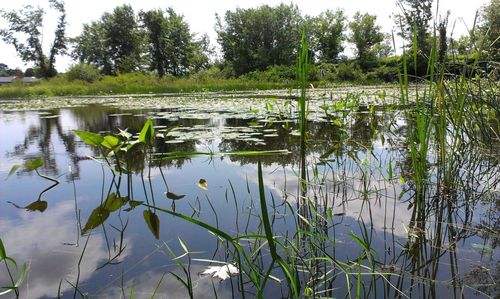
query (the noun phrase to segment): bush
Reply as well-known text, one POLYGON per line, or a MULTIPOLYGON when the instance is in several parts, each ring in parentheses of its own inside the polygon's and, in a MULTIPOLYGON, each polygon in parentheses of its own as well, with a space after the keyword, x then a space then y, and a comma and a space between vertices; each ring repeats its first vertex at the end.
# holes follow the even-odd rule
POLYGON ((91 83, 96 81, 100 79, 101 77, 99 70, 94 66, 92 65, 80 63, 75 65, 71 66, 69 71, 66 73, 66 77, 68 81, 74 81, 79 80, 91 83))
POLYGON ((343 62, 338 64, 335 70, 335 79, 342 81, 362 81, 365 79, 362 71, 358 64, 354 63, 343 62))

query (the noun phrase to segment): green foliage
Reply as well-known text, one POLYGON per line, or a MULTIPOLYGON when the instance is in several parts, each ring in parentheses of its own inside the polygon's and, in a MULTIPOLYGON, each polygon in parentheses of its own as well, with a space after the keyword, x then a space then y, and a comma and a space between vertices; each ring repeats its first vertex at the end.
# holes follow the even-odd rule
POLYGON ((382 43, 385 37, 381 31, 381 27, 376 24, 376 16, 368 14, 367 13, 362 15, 359 11, 354 16, 352 21, 348 25, 351 31, 349 39, 356 47, 356 54, 361 67, 365 68, 378 57, 385 55, 387 53, 380 53, 384 50, 382 43))
POLYGON ((101 77, 99 70, 93 65, 85 64, 86 63, 82 63, 71 66, 67 73, 65 75, 69 82, 79 80, 91 83, 100 79, 101 77))
POLYGON ((20 11, 11 11, 9 12, 1 11, 1 16, 8 24, 8 28, 0 30, 0 35, 5 43, 13 45, 23 61, 28 62, 34 62, 36 66, 40 69, 40 75, 43 77, 54 77, 57 73, 55 66, 56 56, 63 53, 66 49, 66 39, 65 35, 66 19, 66 15, 63 1, 53 0, 49 0, 50 6, 60 14, 58 20, 57 26, 54 34, 55 36, 50 49, 48 56, 43 53, 42 44, 42 34, 41 29, 43 25, 43 17, 45 13, 43 9, 29 5, 24 6, 20 11))
POLYGON ((297 46, 300 41, 300 26, 302 18, 296 5, 291 5, 280 4, 279 6, 273 7, 266 5, 261 6, 255 9, 238 9, 226 12, 223 21, 217 16, 217 22, 216 29, 224 58, 227 62, 231 64, 237 76, 253 71, 258 70, 262 71, 273 65, 292 65, 295 60, 297 46))
POLYGON ((94 64, 105 74, 114 74, 131 72, 139 69, 142 62, 141 57, 143 42, 133 9, 130 5, 123 5, 115 8, 112 13, 105 13, 99 21, 84 25, 83 32, 77 37, 73 41, 75 48, 72 54, 73 58, 78 59, 81 63, 94 64))
POLYGON ((482 9, 481 13, 480 32, 484 37, 486 43, 485 48, 488 54, 488 58, 498 62, 500 58, 500 0, 491 0, 491 2, 482 9))
POLYGON ((334 12, 329 10, 324 12, 314 19, 313 31, 315 48, 312 50, 318 50, 320 61, 323 62, 329 63, 338 61, 340 53, 344 50, 343 43, 345 39, 345 31, 344 33, 346 18, 343 10, 337 10, 334 12))
POLYGON ((159 77, 163 77, 167 72, 175 76, 179 76, 188 73, 191 69, 198 70, 205 67, 209 60, 206 53, 209 52, 209 41, 208 36, 204 36, 199 40, 195 40, 193 35, 190 31, 189 24, 185 21, 183 16, 176 13, 172 8, 168 8, 165 13, 161 9, 146 11, 139 14, 147 34, 147 41, 149 52, 150 68, 157 71, 159 77))
POLYGON ((395 19, 396 25, 400 30, 399 34, 408 41, 412 50, 417 57, 418 55, 417 65, 410 66, 415 70, 415 74, 420 76, 426 74, 428 61, 427 59, 430 55, 432 45, 429 30, 432 17, 432 6, 433 0, 400 0, 398 3, 402 12, 395 15, 395 19))

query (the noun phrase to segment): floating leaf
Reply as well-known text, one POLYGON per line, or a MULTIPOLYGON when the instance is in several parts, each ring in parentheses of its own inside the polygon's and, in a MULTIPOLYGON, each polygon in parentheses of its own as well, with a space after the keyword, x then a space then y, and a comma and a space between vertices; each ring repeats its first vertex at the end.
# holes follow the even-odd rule
POLYGON ((44 161, 42 157, 40 157, 34 160, 25 162, 25 164, 24 164, 28 169, 33 170, 34 170, 40 167, 44 164, 44 161))
POLYGON ((47 209, 48 205, 47 201, 38 200, 34 202, 25 207, 26 210, 29 211, 36 211, 43 212, 47 209))
POLYGON ((167 198, 174 200, 178 200, 183 198, 186 196, 184 195, 178 195, 174 193, 170 192, 166 192, 165 195, 166 193, 167 198))
POLYGON ((93 210, 82 231, 82 235, 86 233, 87 231, 91 230, 100 225, 104 223, 105 220, 109 217, 110 213, 111 212, 102 206, 100 206, 93 210))
POLYGON ((99 134, 94 133, 86 131, 74 130, 74 133, 80 137, 85 143, 92 146, 96 146, 96 147, 100 146, 103 141, 104 141, 104 137, 99 134))
POLYGON ((111 193, 105 201, 102 206, 110 212, 113 212, 119 209, 128 201, 128 197, 117 197, 115 193, 111 193))
POLYGON ((144 210, 143 215, 146 222, 151 232, 152 232, 156 239, 159 239, 159 235, 160 225, 159 219, 157 215, 149 210, 144 210))
POLYGON ((154 135, 154 130, 153 123, 151 119, 148 119, 144 125, 139 135, 138 141, 140 142, 149 143, 154 139, 155 133, 154 135))
POLYGON ((103 138, 104 139, 102 143, 101 144, 105 147, 109 149, 113 149, 117 147, 120 143, 120 141, 117 137, 110 135, 108 135, 103 138))
POLYGON ((205 179, 200 179, 198 184, 199 188, 206 190, 208 189, 208 184, 205 179))

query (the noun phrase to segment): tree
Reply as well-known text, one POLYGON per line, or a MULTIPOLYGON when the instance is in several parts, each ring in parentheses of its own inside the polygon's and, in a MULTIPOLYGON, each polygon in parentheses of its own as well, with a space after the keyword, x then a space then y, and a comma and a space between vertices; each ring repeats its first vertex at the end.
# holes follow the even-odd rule
POLYGON ((9 67, 7 67, 9 66, 3 63, 0 63, 0 76, 5 77, 3 76, 8 76, 10 75, 10 71, 11 71, 9 67))
POLYGON ((208 36, 204 36, 199 40, 195 40, 194 36, 190 31, 189 24, 185 21, 183 16, 176 13, 172 8, 168 8, 165 13, 161 10, 152 10, 140 13, 140 17, 147 36, 147 43, 149 52, 150 68, 157 71, 159 77, 163 77, 167 72, 175 76, 179 76, 187 73, 192 70, 199 70, 207 65, 209 60, 207 56, 209 49, 209 41, 208 36))
POLYGON ((253 9, 237 9, 234 11, 226 11, 223 22, 217 15, 216 25, 216 29, 218 36, 218 41, 221 46, 224 59, 231 65, 237 76, 255 70, 264 70, 273 65, 291 65, 295 63, 296 55, 301 36, 300 27, 302 20, 298 6, 281 4, 279 6, 273 7, 266 5, 253 9))
POLYGON ((400 35, 409 42, 410 47, 416 46, 417 53, 420 58, 414 67, 417 75, 425 75, 427 68, 427 58, 430 54, 431 50, 430 35, 429 30, 432 17, 432 13, 431 11, 433 0, 399 0, 398 4, 401 10, 401 14, 395 15, 396 26, 401 27, 400 35), (416 45, 414 45, 414 41, 416 41, 416 45))
MULTIPOLYGON (((379 56, 383 50, 383 43, 385 36, 381 31, 381 27, 376 24, 376 16, 367 14, 368 13, 362 15, 359 11, 354 16, 352 21, 348 25, 351 31, 349 38, 349 41, 355 45, 357 58, 360 64, 360 66, 365 68, 379 56)), ((386 53, 382 53, 383 56, 386 53)))
POLYGON ((490 4, 483 7, 481 11, 480 30, 481 34, 484 36, 485 44, 485 48, 488 54, 488 58, 494 61, 499 61, 500 59, 500 0, 491 0, 490 4))
POLYGON ((123 5, 115 8, 112 13, 104 13, 100 20, 85 25, 81 34, 72 40, 75 45, 71 56, 82 63, 93 64, 97 66, 103 74, 114 74, 131 72, 137 70, 141 67, 142 62, 141 53, 142 55, 143 42, 133 9, 130 5, 123 5))
POLYGON ((123 5, 115 8, 112 13, 105 13, 101 20, 104 32, 104 42, 106 54, 112 66, 112 73, 128 73, 139 69, 141 62, 142 41, 138 26, 133 9, 130 5, 123 5))
POLYGON ((332 63, 338 61, 339 55, 344 49, 343 44, 345 37, 344 33, 346 17, 342 10, 332 11, 328 10, 321 14, 315 19, 314 32, 314 37, 317 51, 319 52, 319 58, 321 62, 332 63))
POLYGON ((105 33, 103 24, 99 21, 88 24, 84 24, 82 33, 78 37, 71 39, 74 46, 71 56, 72 58, 77 60, 81 63, 92 64, 98 67, 103 74, 112 74, 113 71, 112 66, 108 52, 109 52, 105 44, 105 33))
POLYGON ((54 77, 57 73, 55 67, 56 55, 63 54, 66 49, 66 39, 65 35, 66 21, 66 16, 64 2, 57 0, 49 0, 50 7, 59 12, 59 16, 54 39, 50 48, 48 56, 44 54, 42 44, 42 34, 41 30, 43 23, 44 10, 39 7, 35 7, 28 5, 19 11, 9 11, 11 12, 0 11, 2 17, 8 22, 8 28, 0 30, 0 35, 5 43, 13 45, 23 61, 28 62, 34 62, 35 66, 40 69, 40 75, 44 77, 54 77), (25 37, 25 42, 21 41, 25 37))

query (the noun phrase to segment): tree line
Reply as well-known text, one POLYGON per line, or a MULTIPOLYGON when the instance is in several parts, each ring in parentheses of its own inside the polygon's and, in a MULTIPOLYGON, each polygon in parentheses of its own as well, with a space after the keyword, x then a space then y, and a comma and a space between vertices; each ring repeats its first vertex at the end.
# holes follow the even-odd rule
MULTIPOLYGON (((383 32, 374 15, 358 12, 349 20, 342 9, 326 11, 317 16, 303 16, 295 4, 283 4, 273 7, 265 5, 256 8, 229 10, 222 16, 216 15, 216 31, 222 57, 216 59, 214 50, 206 34, 199 36, 193 33, 184 17, 170 8, 135 12, 130 5, 121 5, 102 15, 100 19, 84 24, 80 35, 70 38, 66 36, 66 14, 63 0, 49 0, 50 5, 59 15, 54 39, 48 53, 43 53, 41 39, 44 11, 40 7, 26 6, 18 11, 0 11, 0 16, 7 21, 7 28, 0 29, 0 35, 5 43, 13 45, 22 60, 26 62, 33 62, 40 77, 54 77, 57 73, 55 66, 56 56, 62 54, 70 55, 78 63, 92 66, 105 76, 147 70, 155 72, 160 78, 166 75, 181 76, 203 70, 216 63, 228 69, 231 74, 239 76, 255 71, 264 71, 274 66, 294 66, 302 33, 308 39, 313 64, 335 64, 346 58, 342 55, 346 41, 353 46, 355 65, 365 71, 379 64, 379 60, 394 55, 390 35, 383 32)), ((398 34, 405 39, 407 48, 417 50, 420 64, 413 66, 416 74, 426 74, 426 57, 430 53, 434 39, 438 42, 440 62, 444 60, 449 52, 449 43, 455 43, 453 49, 460 51, 486 51, 489 58, 498 62, 499 54, 499 22, 500 0, 491 0, 490 4, 482 9, 477 28, 468 39, 450 40, 447 36, 448 16, 433 16, 439 21, 432 27, 433 17, 431 9, 433 0, 399 0, 400 11, 393 16, 399 30, 398 34)))

